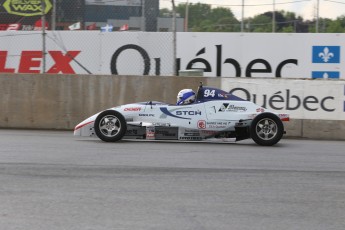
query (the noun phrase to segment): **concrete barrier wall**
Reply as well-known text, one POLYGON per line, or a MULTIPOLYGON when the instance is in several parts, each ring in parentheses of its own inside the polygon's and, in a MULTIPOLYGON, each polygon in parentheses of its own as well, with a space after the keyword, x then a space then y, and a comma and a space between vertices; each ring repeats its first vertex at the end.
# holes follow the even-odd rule
MULTIPOLYGON (((192 88, 196 90, 201 80, 206 85, 221 88, 221 78, 191 77, 136 76, 120 76, 102 75, 98 76, 90 75, 39 75, 17 74, 1 74, 0 79, 0 128, 41 129, 72 130, 74 126, 84 119, 97 112, 118 105, 135 102, 154 100, 162 101, 175 104, 178 91, 183 88, 192 88)), ((293 119, 289 122, 285 123, 286 126, 287 136, 309 138, 324 139, 345 140, 345 121, 325 120, 309 120, 293 119)))

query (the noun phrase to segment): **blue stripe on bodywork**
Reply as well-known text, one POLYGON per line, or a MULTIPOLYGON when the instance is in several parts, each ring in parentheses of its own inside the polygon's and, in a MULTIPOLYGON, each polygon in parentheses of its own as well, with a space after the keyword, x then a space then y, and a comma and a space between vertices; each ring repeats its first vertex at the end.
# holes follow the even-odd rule
POLYGON ((186 119, 191 120, 191 118, 188 118, 177 116, 173 114, 169 111, 168 110, 167 108, 162 107, 160 108, 161 112, 162 112, 168 116, 170 116, 181 119, 186 119))

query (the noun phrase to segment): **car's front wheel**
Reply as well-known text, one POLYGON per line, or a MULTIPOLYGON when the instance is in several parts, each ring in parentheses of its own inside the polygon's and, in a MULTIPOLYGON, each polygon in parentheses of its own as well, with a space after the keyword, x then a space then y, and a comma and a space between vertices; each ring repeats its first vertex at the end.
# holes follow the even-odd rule
POLYGON ((271 146, 279 142, 282 137, 284 133, 284 128, 283 124, 281 120, 277 115, 270 113, 261 113, 254 118, 251 125, 251 138, 258 144, 264 146, 271 146))
POLYGON ((106 142, 114 142, 120 140, 125 135, 126 131, 127 128, 125 119, 122 114, 116 111, 112 110, 106 110, 98 115, 95 121, 95 125, 94 126, 96 135, 102 140, 106 142))

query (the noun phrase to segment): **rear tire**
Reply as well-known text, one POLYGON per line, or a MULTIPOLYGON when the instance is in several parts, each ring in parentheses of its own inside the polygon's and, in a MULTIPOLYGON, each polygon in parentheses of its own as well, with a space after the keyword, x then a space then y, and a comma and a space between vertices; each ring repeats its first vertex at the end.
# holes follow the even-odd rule
POLYGON ((281 120, 277 115, 270 113, 262 113, 258 115, 253 119, 250 129, 251 137, 258 145, 266 146, 270 146, 274 145, 280 141, 284 133, 284 126, 281 120))
POLYGON ((106 110, 98 115, 95 121, 95 127, 94 125, 96 135, 102 140, 106 142, 115 142, 122 139, 122 138, 125 134, 127 129, 127 127, 125 119, 122 114, 116 111, 112 110, 106 110))

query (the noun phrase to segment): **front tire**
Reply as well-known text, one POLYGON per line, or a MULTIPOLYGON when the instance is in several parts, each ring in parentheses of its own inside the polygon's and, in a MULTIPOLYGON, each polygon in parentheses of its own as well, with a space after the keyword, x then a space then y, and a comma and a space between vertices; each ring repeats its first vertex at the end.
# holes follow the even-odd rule
POLYGON ((281 120, 277 115, 270 113, 261 113, 254 118, 251 125, 251 138, 259 145, 266 146, 270 146, 274 145, 280 141, 284 133, 284 126, 281 120))
POLYGON ((102 140, 106 142, 115 142, 122 139, 122 138, 125 134, 127 129, 127 127, 125 119, 122 114, 116 111, 112 110, 106 110, 98 115, 95 121, 95 127, 94 125, 96 135, 102 140))

